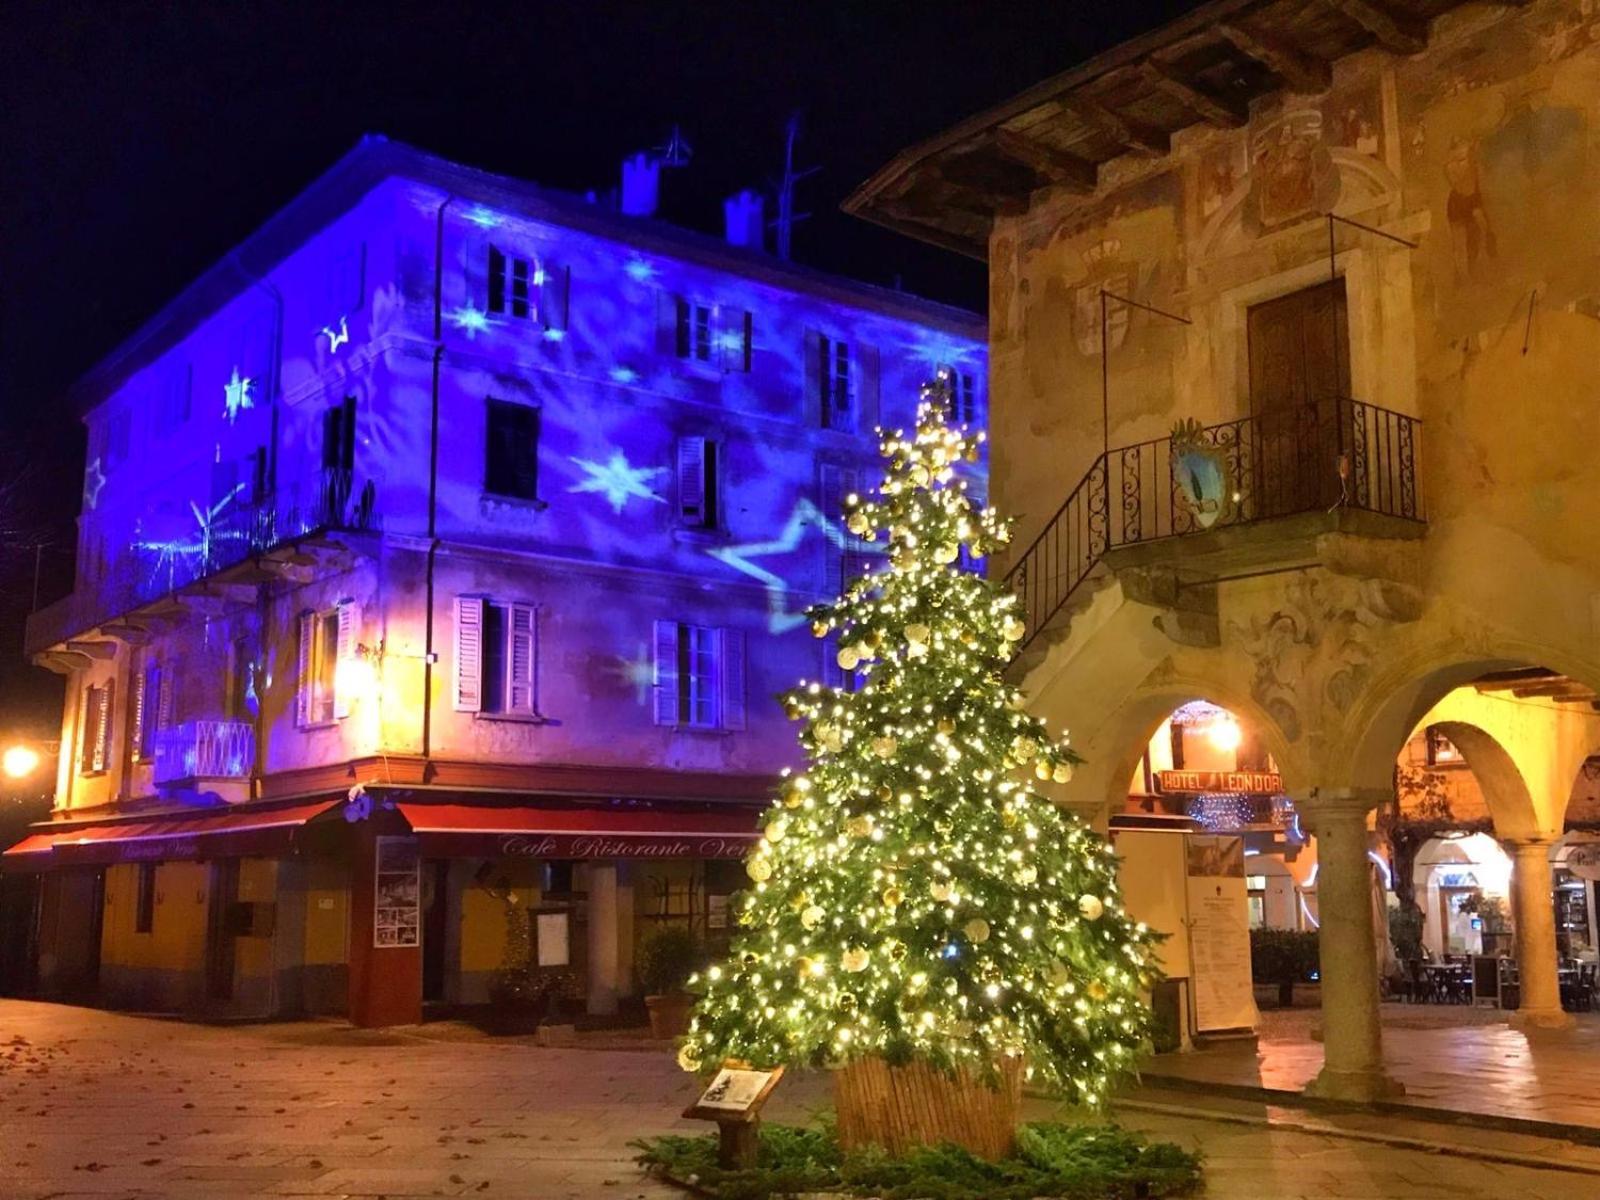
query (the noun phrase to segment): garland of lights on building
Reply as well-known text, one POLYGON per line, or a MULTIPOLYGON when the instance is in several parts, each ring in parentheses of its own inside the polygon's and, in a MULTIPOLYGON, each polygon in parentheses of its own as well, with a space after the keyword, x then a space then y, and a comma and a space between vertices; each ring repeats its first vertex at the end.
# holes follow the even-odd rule
POLYGON ((1148 1011, 1141 994, 1154 981, 1153 933, 1129 917, 1118 900, 1113 853, 1107 842, 1017 777, 1066 782, 1079 758, 1036 719, 1001 674, 1025 632, 1014 596, 957 564, 963 549, 980 558, 1008 542, 1009 526, 992 508, 975 509, 957 464, 977 459, 984 435, 947 427, 948 380, 923 390, 915 434, 881 434, 888 473, 875 497, 846 499, 847 528, 865 541, 887 540, 887 566, 851 581, 840 601, 811 610, 815 636, 838 639, 838 666, 859 683, 854 689, 805 683, 784 697, 810 765, 785 777, 746 868, 753 886, 735 902, 739 928, 728 958, 691 983, 700 996, 679 1060, 690 1071, 733 1057, 759 1064, 836 1066, 857 1057, 880 1056, 892 1064, 916 1060, 987 1075, 1005 1055, 1023 1054, 1031 1077, 1080 1103, 1099 1103, 1146 1037, 1148 1011))

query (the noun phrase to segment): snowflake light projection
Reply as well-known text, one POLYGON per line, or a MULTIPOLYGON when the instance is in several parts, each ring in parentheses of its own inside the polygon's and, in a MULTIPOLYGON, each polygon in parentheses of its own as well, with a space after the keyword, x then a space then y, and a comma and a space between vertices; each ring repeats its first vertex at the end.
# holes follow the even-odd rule
POLYGON ((100 493, 107 480, 102 468, 100 458, 96 457, 89 462, 86 469, 83 498, 85 508, 92 510, 96 507, 100 493))
POLYGON ((240 483, 206 509, 191 500, 188 505, 195 521, 195 529, 179 537, 161 540, 133 540, 133 550, 149 556, 148 579, 142 582, 169 591, 195 579, 218 560, 218 550, 247 536, 242 528, 230 528, 222 519, 237 497, 245 491, 246 484, 240 483))
POLYGON ((644 258, 635 257, 629 259, 623 269, 631 280, 638 283, 648 283, 656 276, 656 268, 644 258))
POLYGON ((636 654, 631 658, 616 657, 612 665, 606 668, 607 673, 619 679, 634 690, 636 704, 643 706, 649 701, 655 682, 654 663, 648 646, 641 641, 638 645, 636 654))
POLYGON ((465 331, 469 340, 475 340, 477 333, 489 330, 488 316, 486 312, 477 309, 469 303, 456 309, 451 315, 451 319, 456 328, 465 331))
POLYGON ((766 587, 769 607, 768 626, 772 633, 783 633, 806 622, 805 605, 793 611, 788 606, 789 585, 780 575, 749 560, 791 553, 799 547, 808 528, 814 528, 841 551, 855 547, 855 541, 836 523, 830 521, 810 500, 800 499, 778 537, 770 541, 709 549, 708 554, 760 582, 766 587))
POLYGON ((465 214, 465 219, 482 229, 493 229, 501 223, 501 218, 482 204, 472 206, 465 214))
POLYGON ((633 467, 621 451, 614 451, 604 463, 575 456, 571 461, 583 471, 586 477, 568 489, 571 493, 594 493, 602 495, 613 508, 614 513, 621 514, 629 500, 636 498, 663 504, 667 502, 651 488, 649 481, 666 473, 666 467, 633 467))
POLYGON ((325 326, 320 330, 321 335, 327 337, 329 342, 329 352, 334 353, 351 340, 346 317, 341 316, 339 321, 337 330, 330 326, 325 326))
POLYGON ((638 372, 631 367, 623 366, 614 366, 608 371, 608 375, 611 380, 617 383, 626 385, 636 383, 640 377, 638 372))
POLYGON ((224 385, 225 395, 225 414, 230 425, 235 422, 240 412, 254 407, 253 391, 254 387, 254 380, 247 376, 241 376, 237 366, 234 366, 230 380, 224 385))

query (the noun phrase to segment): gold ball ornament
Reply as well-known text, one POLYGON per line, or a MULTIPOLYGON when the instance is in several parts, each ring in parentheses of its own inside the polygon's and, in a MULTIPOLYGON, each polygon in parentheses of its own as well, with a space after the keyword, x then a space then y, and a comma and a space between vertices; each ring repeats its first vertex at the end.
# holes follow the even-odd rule
POLYGON ((783 840, 787 832, 787 822, 784 818, 780 817, 768 822, 763 831, 763 837, 769 843, 775 844, 783 840))
POLYGON ((842 745, 842 731, 836 726, 826 722, 818 724, 815 728, 814 733, 817 743, 825 750, 831 752, 838 752, 842 745))
POLYGON ((927 644, 920 642, 914 642, 908 644, 906 652, 908 659, 922 659, 927 656, 929 648, 927 644))
POLYGON ((866 837, 870 835, 872 828, 872 821, 870 816, 862 814, 850 818, 846 823, 846 832, 852 837, 866 837))
POLYGON ((936 725, 938 732, 948 735, 955 732, 956 726, 956 722, 951 718, 947 716, 939 719, 936 725))
POLYGON ((749 878, 758 883, 764 882, 771 878, 773 871, 771 862, 763 856, 757 855, 749 860, 746 866, 746 871, 749 878))
POLYGON ((1010 748, 1012 757, 1020 763, 1032 761, 1038 752, 1038 743, 1029 737, 1020 735, 1013 740, 1010 748))
POLYGON ((1086 990, 1089 997, 1096 1001, 1104 1000, 1108 994, 1108 990, 1103 982, 1097 980, 1093 980, 1087 985, 1086 990))
POLYGON ((865 970, 869 964, 869 953, 866 949, 858 947, 851 947, 842 954, 840 964, 843 970, 850 973, 858 973, 865 970))
POLYGON ((792 809, 800 807, 803 803, 804 799, 803 794, 800 790, 793 788, 789 788, 783 793, 782 802, 786 808, 792 809))
POLYGON ((700 1068, 701 1063, 698 1055, 692 1044, 686 1042, 677 1052, 677 1062, 680 1068, 687 1072, 697 1072, 700 1068))
POLYGON ((870 526, 864 513, 857 511, 851 514, 847 521, 847 528, 853 533, 859 535, 865 533, 870 526))
POLYGON ((1091 894, 1083 894, 1078 901, 1078 908, 1081 915, 1088 920, 1096 920, 1104 913, 1104 903, 1100 898, 1091 894))
POLYGON ((812 623, 811 628, 814 637, 819 638, 826 637, 830 629, 827 624, 821 621, 812 623))
POLYGON ((975 944, 981 944, 987 941, 991 934, 991 929, 988 923, 981 918, 974 918, 965 924, 963 931, 968 939, 975 944))
POLYGON ((904 898, 904 892, 898 887, 892 886, 885 889, 881 897, 883 905, 891 910, 898 907, 904 898))
POLYGON ((836 655, 836 661, 839 667, 845 670, 852 670, 858 665, 861 656, 855 646, 841 646, 836 655))
POLYGON ((1009 641, 1020 641, 1026 633, 1026 626, 1023 621, 1015 617, 1008 617, 1002 626, 1002 635, 1009 641))
POLYGON ((1018 870, 1017 875, 1017 879, 1019 883, 1025 886, 1030 886, 1037 882, 1038 874, 1037 868, 1031 865, 1025 865, 1018 870))
POLYGON ((825 917, 825 911, 819 906, 813 905, 808 907, 801 913, 800 920, 803 927, 808 930, 815 929, 825 917))
POLYGON ((951 884, 942 880, 936 880, 930 886, 930 895, 936 902, 943 903, 949 900, 952 894, 951 884))
POLYGON ((1072 764, 1063 762, 1056 764, 1052 771, 1052 778, 1054 782, 1063 784, 1069 782, 1073 777, 1074 769, 1072 764))
POLYGON ((950 544, 945 544, 937 547, 933 554, 933 558, 936 563, 943 565, 947 565, 956 561, 959 556, 959 550, 957 546, 950 544))
POLYGON ((885 735, 874 738, 871 743, 873 751, 881 758, 886 759, 892 758, 898 751, 898 740, 891 736, 885 735))
POLYGON ((917 486, 926 486, 930 481, 931 477, 927 468, 920 464, 913 466, 910 472, 910 477, 913 483, 917 486))
POLYGON ((904 633, 908 643, 927 643, 931 637, 931 631, 928 625, 920 623, 914 623, 906 626, 904 633))
POLYGON ((1035 765, 1035 773, 1037 778, 1041 780, 1049 780, 1052 775, 1052 770, 1050 766, 1047 762, 1041 761, 1035 765))

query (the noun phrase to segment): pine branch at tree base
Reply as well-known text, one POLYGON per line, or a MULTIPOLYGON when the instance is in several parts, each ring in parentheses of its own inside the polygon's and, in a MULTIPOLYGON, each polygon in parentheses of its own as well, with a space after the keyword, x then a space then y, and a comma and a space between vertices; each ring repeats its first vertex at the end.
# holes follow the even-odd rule
POLYGON ((983 436, 947 427, 948 396, 942 385, 925 389, 915 434, 885 433, 880 446, 889 468, 875 495, 845 499, 853 555, 886 544, 879 566, 850 581, 839 601, 811 610, 813 634, 836 642, 841 685, 803 683, 784 698, 808 760, 803 772, 786 775, 745 868, 753 886, 732 904, 738 927, 728 957, 689 985, 700 996, 679 1060, 690 1071, 724 1061, 864 1071, 860 1078, 900 1079, 891 1069, 918 1068, 865 1118, 880 1145, 911 1145, 928 1136, 930 1105, 989 1107, 995 1093, 983 1089, 1021 1061, 1029 1079, 1079 1104, 1100 1104, 1147 1040, 1154 935, 1121 908, 1110 845, 1036 789, 1069 781, 1078 756, 1037 718, 1002 675, 1025 631, 1015 597, 959 562, 988 555, 1009 541, 1009 526, 992 510, 971 503, 963 464, 977 461, 983 436), (953 1089, 934 1093, 934 1074, 953 1089))

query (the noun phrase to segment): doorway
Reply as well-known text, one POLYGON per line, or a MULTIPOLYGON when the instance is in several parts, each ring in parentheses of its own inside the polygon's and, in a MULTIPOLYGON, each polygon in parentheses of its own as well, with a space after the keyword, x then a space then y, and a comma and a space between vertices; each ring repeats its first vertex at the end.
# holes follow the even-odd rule
POLYGON ((1348 317, 1344 280, 1339 278, 1249 307, 1247 314, 1250 403, 1255 422, 1254 517, 1285 515, 1333 505, 1339 498, 1339 456, 1345 450, 1340 416, 1348 407, 1346 392, 1350 375, 1348 317))
POLYGON ((421 928, 422 971, 422 998, 424 1003, 443 1003, 446 999, 446 971, 448 936, 448 894, 449 860, 429 859, 422 863, 422 911, 421 928))
POLYGON ((239 864, 237 858, 215 860, 211 865, 211 881, 206 958, 206 1000, 212 1002, 227 1002, 233 1000, 235 968, 235 942, 234 905, 238 898, 239 864))

